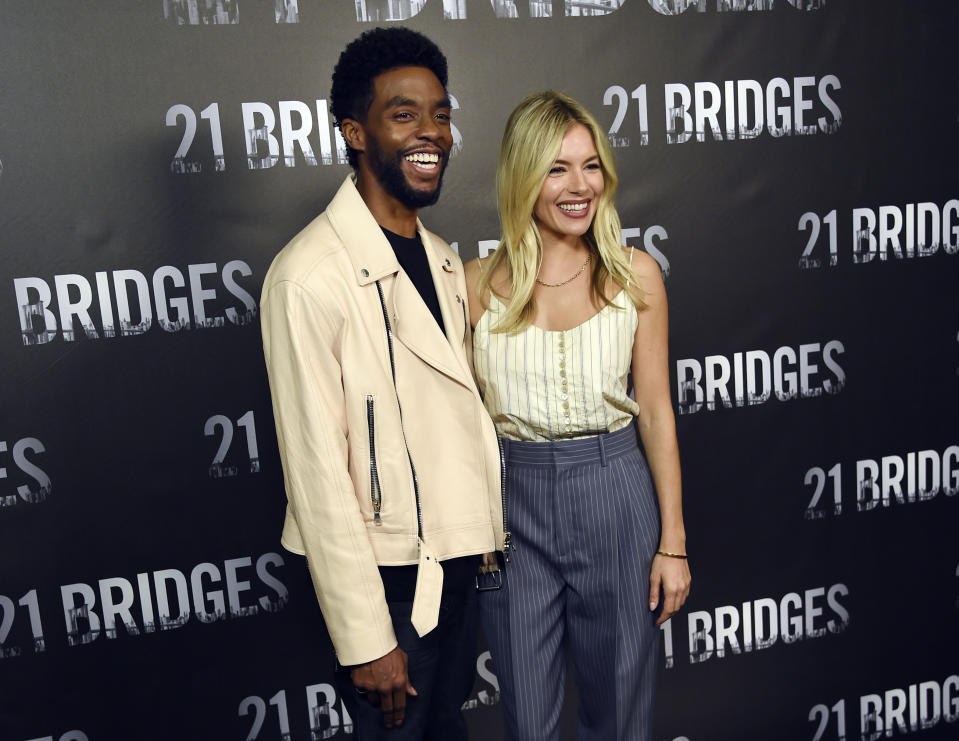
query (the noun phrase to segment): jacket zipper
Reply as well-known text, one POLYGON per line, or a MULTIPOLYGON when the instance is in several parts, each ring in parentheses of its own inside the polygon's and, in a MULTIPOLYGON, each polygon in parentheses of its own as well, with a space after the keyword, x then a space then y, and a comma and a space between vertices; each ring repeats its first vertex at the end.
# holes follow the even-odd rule
POLYGON ((505 562, 509 562, 510 551, 514 550, 511 539, 511 533, 508 526, 508 507, 506 489, 506 465, 504 445, 503 440, 499 438, 497 440, 499 450, 500 464, 500 483, 504 538, 504 545, 503 552, 505 562))
POLYGON ((381 515, 382 497, 375 452, 375 430, 374 397, 371 393, 366 396, 367 406, 367 411, 370 454, 370 462, 371 500, 373 511, 374 526, 382 526, 381 515))
POLYGON ((417 517, 417 534, 420 541, 422 541, 423 531, 422 515, 418 479, 409 449, 402 423, 402 410, 396 386, 396 377, 391 325, 389 319, 382 287, 379 281, 375 281, 385 322, 389 352, 391 371, 401 422, 401 429, 412 474, 417 517))
MULTIPOLYGON (((515 550, 513 545, 508 523, 508 503, 507 499, 505 445, 502 439, 497 436, 497 441, 499 452, 500 474, 500 488, 502 511, 502 519, 504 535, 504 546, 503 548, 504 560, 508 564, 511 551, 515 550)), ((465 300, 462 303, 464 318, 467 327, 469 327, 469 318, 465 300)))

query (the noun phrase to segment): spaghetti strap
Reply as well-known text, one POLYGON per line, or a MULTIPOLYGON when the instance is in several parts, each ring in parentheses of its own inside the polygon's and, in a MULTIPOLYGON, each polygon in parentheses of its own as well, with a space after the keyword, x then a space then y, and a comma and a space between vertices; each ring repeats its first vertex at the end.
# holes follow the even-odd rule
POLYGON ((627 282, 626 288, 629 289, 631 284, 631 280, 632 270, 631 271, 633 255, 634 247, 631 244, 630 249, 629 265, 630 271, 630 277, 628 277, 627 282))

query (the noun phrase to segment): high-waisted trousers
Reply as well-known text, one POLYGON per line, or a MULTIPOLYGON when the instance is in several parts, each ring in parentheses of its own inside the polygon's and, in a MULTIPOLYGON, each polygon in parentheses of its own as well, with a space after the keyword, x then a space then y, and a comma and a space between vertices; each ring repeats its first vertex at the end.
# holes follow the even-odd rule
POLYGON ((554 741, 559 738, 559 719, 564 698, 567 652, 571 660, 579 693, 578 734, 579 741, 647 741, 651 740, 652 705, 660 633, 649 605, 650 565, 660 537, 659 508, 647 463, 639 446, 635 423, 621 430, 592 437, 546 442, 505 441, 507 525, 515 547, 504 564, 501 588, 479 593, 480 614, 503 697, 508 738, 518 741, 554 741))

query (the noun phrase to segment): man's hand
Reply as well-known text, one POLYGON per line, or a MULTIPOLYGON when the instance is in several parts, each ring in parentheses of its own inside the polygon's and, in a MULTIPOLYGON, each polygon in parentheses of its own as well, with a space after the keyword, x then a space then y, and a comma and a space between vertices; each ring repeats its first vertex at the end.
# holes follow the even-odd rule
POLYGON ((479 569, 480 573, 487 573, 499 570, 499 564, 497 556, 495 552, 488 552, 483 554, 479 569))
POLYGON ((380 704, 384 724, 386 728, 402 725, 405 716, 406 698, 407 693, 414 696, 418 694, 409 681, 407 670, 407 654, 398 646, 386 655, 370 662, 358 665, 351 670, 351 678, 358 691, 362 694, 368 694, 368 699, 373 705, 380 704))

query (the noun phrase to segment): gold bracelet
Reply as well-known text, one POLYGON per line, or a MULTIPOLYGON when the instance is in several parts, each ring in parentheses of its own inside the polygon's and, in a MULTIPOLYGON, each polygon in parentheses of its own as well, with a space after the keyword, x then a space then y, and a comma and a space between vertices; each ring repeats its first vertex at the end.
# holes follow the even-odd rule
POLYGON ((687 555, 674 553, 661 550, 657 550, 656 553, 663 556, 668 557, 680 559, 687 559, 688 557, 687 555))

